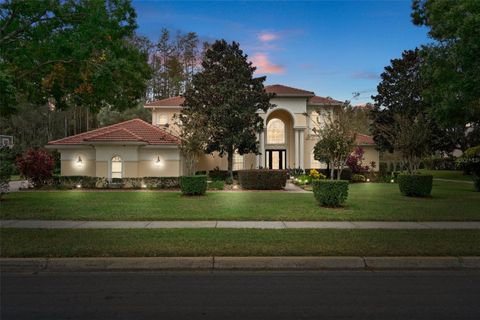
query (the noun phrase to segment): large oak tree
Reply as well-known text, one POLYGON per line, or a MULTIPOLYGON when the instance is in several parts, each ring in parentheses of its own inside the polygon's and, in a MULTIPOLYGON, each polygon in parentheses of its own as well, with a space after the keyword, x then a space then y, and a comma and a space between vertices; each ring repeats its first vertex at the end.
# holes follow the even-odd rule
POLYGON ((136 14, 129 0, 111 0, 101 1, 79 0, 66 1, 58 0, 38 0, 34 1, 6 0, 0 4, 0 54, 1 114, 7 115, 15 111, 16 105, 21 102, 28 102, 34 105, 43 105, 48 101, 63 110, 73 105, 87 107, 94 111, 105 105, 110 105, 121 110, 133 106, 143 97, 150 72, 147 62, 147 53, 140 50, 133 40, 136 27, 136 14))

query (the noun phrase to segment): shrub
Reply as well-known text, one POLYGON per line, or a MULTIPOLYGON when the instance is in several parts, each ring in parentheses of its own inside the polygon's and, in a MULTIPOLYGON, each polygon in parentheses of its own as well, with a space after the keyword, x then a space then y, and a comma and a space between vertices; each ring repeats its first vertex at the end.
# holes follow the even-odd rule
POLYGON ((9 185, 11 174, 13 170, 12 164, 6 161, 0 161, 0 200, 4 194, 8 193, 9 189, 9 185))
MULTIPOLYGON (((233 183, 233 181, 232 177, 227 177, 225 180, 225 184, 230 185, 234 184, 233 183)), ((222 180, 217 180, 220 181, 222 180)))
POLYGON ((53 183, 56 188, 73 189, 80 185, 82 189, 83 188, 91 189, 96 188, 98 182, 105 178, 100 178, 88 176, 60 176, 55 178, 54 176, 53 183))
POLYGON ((480 176, 474 175, 473 174, 473 178, 475 191, 480 192, 480 176))
POLYGON ((204 171, 197 171, 196 170, 195 175, 207 175, 207 171, 202 170, 204 171))
POLYGON ((185 195, 201 195, 205 194, 207 187, 207 176, 203 175, 197 175, 195 176, 184 176, 180 177, 180 186, 181 192, 185 195))
POLYGON ((388 166, 386 162, 380 162, 379 167, 379 176, 382 177, 386 177, 388 174, 388 166))
POLYGON ((287 170, 279 170, 257 169, 253 169, 251 170, 239 170, 238 175, 239 183, 243 189, 260 190, 276 190, 281 189, 286 186, 287 176, 287 170))
POLYGON ((359 147, 356 147, 354 151, 349 155, 346 161, 347 166, 351 169, 353 173, 361 173, 366 172, 369 170, 369 166, 363 166, 362 164, 364 152, 363 148, 359 147))
POLYGON ((32 183, 34 187, 38 188, 49 183, 51 181, 54 164, 53 158, 47 151, 40 149, 29 149, 22 156, 18 157, 16 163, 21 175, 28 179, 32 183))
POLYGON ((299 176, 294 180, 296 184, 303 185, 310 184, 312 180, 312 177, 309 175, 304 174, 299 176))
POLYGON ((346 200, 348 196, 348 181, 344 180, 315 180, 312 182, 313 186, 313 192, 316 199, 322 206, 337 207, 341 206, 346 200))
POLYGON ((291 177, 297 177, 304 174, 307 170, 304 171, 303 169, 299 168, 289 168, 288 170, 287 168, 288 176, 291 177))
POLYGON ((209 176, 211 180, 215 181, 216 180, 220 180, 224 181, 230 176, 228 171, 226 170, 220 170, 217 166, 214 170, 210 171, 209 172, 208 176, 209 176))
POLYGON ((352 180, 350 181, 355 182, 366 182, 366 177, 364 175, 358 174, 353 174, 352 176, 352 180))
POLYGON ((150 189, 176 189, 180 187, 179 177, 146 177, 142 178, 143 182, 149 190, 150 189))
POLYGON ((313 179, 326 179, 326 176, 323 174, 319 172, 315 169, 311 169, 309 172, 309 176, 313 179))
POLYGON ((401 193, 407 196, 412 196, 419 197, 430 196, 432 188, 433 176, 431 175, 424 175, 416 174, 412 175, 404 174, 399 174, 397 178, 398 183, 399 187, 401 193))
POLYGON ((213 190, 223 190, 225 185, 224 181, 218 180, 214 180, 216 181, 211 181, 208 185, 208 189, 213 190))
POLYGON ((124 180, 126 187, 132 188, 135 189, 140 189, 142 186, 143 178, 138 178, 131 177, 127 178, 124 178, 124 180))

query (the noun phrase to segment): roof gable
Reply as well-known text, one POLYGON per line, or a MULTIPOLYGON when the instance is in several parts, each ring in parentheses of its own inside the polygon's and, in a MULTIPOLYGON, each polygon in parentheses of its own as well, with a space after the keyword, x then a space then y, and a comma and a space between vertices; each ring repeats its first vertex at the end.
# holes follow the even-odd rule
POLYGON ((323 97, 317 96, 312 96, 308 101, 308 105, 323 105, 327 104, 334 105, 342 105, 343 103, 343 102, 330 98, 323 97))
POLYGON ((90 142, 143 142, 150 145, 172 145, 179 144, 179 139, 166 131, 137 118, 109 126, 93 130, 61 139, 49 142, 48 145, 76 145, 87 144, 90 142))
POLYGON ((301 97, 314 96, 314 92, 287 86, 278 84, 273 84, 275 85, 271 85, 265 86, 265 91, 268 93, 273 93, 277 95, 278 96, 297 96, 301 97))
POLYGON ((147 103, 144 105, 146 108, 159 107, 181 107, 185 100, 185 98, 181 96, 174 96, 176 97, 172 97, 158 100, 147 103))

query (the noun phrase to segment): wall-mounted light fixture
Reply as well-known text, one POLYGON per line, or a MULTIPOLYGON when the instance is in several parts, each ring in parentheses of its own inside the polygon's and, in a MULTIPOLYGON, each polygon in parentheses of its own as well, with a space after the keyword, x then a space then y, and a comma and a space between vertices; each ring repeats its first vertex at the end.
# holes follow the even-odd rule
POLYGON ((161 162, 161 160, 159 156, 157 156, 157 158, 155 160, 155 164, 156 166, 160 166, 161 162))
POLYGON ((83 164, 83 162, 81 156, 78 156, 78 157, 75 162, 75 163, 77 167, 81 167, 83 164))

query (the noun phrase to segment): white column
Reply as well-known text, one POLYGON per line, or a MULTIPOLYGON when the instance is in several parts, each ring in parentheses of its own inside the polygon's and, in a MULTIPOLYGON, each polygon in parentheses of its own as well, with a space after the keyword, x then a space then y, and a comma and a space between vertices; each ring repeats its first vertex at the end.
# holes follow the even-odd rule
POLYGON ((294 130, 295 132, 295 137, 294 141, 295 149, 295 164, 294 162, 295 168, 297 168, 299 167, 299 149, 299 132, 298 130, 294 130))
POLYGON ((261 154, 259 158, 259 166, 264 167, 265 167, 265 143, 264 139, 265 135, 264 131, 262 131, 259 136, 260 142, 259 140, 260 150, 261 154))
POLYGON ((299 158, 300 168, 303 169, 304 169, 304 129, 303 129, 299 131, 299 144, 300 148, 299 152, 300 152, 299 158))

